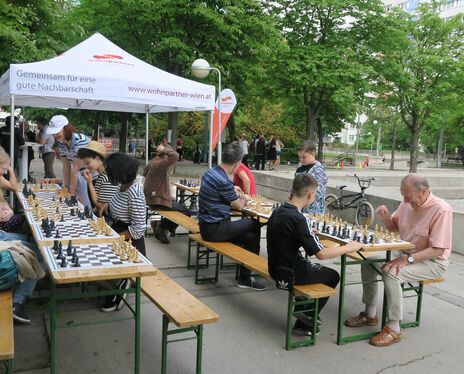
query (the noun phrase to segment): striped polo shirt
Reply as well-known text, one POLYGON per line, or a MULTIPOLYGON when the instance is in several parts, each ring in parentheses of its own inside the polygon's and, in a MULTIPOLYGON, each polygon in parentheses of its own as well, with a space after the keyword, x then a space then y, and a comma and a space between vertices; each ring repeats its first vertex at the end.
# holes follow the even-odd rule
POLYGON ((199 196, 199 210, 198 219, 200 223, 217 223, 229 218, 230 216, 231 202, 238 199, 239 197, 234 189, 234 185, 225 172, 219 165, 206 171, 202 178, 199 196))
POLYGON ((109 203, 114 194, 119 192, 119 185, 114 185, 110 183, 106 172, 101 173, 95 181, 94 188, 97 195, 97 201, 100 203, 109 203))
POLYGON ((71 145, 69 148, 66 143, 59 143, 60 154, 62 158, 67 158, 71 162, 72 162, 77 153, 79 149, 84 147, 90 142, 90 138, 83 134, 79 133, 73 133, 71 140, 71 145))
POLYGON ((146 204, 142 184, 135 182, 125 191, 118 190, 111 199, 109 205, 109 212, 114 219, 129 224, 128 229, 132 238, 139 239, 143 237, 146 227, 146 204))

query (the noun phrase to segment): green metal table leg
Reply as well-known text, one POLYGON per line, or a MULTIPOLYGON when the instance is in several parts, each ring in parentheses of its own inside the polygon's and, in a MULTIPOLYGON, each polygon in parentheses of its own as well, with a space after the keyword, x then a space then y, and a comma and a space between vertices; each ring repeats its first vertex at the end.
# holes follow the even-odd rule
POLYGON ((13 374, 14 370, 13 364, 14 366, 14 361, 15 360, 11 359, 7 361, 7 374, 13 374))
POLYGON ((50 374, 56 374, 56 287, 53 281, 54 280, 50 280, 50 374))
MULTIPOLYGON (((388 305, 387 297, 385 287, 384 288, 383 302, 382 313, 382 322, 381 327, 383 328, 386 324, 387 315, 388 305)), ((386 263, 388 263, 391 259, 391 251, 386 251, 386 263)))
POLYGON ((338 319, 337 328, 337 344, 339 345, 343 344, 342 340, 343 340, 344 306, 344 297, 346 277, 346 255, 342 255, 341 258, 340 282, 339 291, 338 319))
POLYGON ((161 372, 162 374, 166 374, 167 372, 167 347, 168 341, 167 343, 168 331, 169 319, 164 315, 163 314, 162 327, 162 363, 161 372))
POLYGON ((416 311, 416 322, 415 326, 418 327, 420 326, 421 318, 422 301, 423 297, 423 290, 424 286, 423 283, 420 282, 419 284, 419 288, 417 304, 416 311))
POLYGON ((292 323, 293 303, 293 296, 294 298, 293 292, 288 291, 288 296, 287 317, 286 335, 285 350, 290 350, 291 337, 292 331, 292 323))
POLYGON ((137 277, 135 286, 136 290, 135 295, 135 316, 134 314, 135 322, 135 374, 140 374, 140 356, 141 334, 140 330, 141 328, 141 310, 140 301, 141 285, 141 281, 140 277, 137 277))
POLYGON ((197 331, 196 330, 197 340, 197 345, 196 364, 196 374, 201 374, 202 366, 202 349, 203 329, 203 325, 199 325, 197 331))

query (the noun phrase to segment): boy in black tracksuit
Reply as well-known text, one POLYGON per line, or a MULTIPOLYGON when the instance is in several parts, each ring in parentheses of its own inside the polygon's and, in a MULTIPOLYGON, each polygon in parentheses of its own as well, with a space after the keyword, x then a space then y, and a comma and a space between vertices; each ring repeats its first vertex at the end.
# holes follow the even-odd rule
MULTIPOLYGON (((346 253, 357 251, 362 248, 362 243, 352 242, 340 247, 324 248, 311 228, 309 221, 300 211, 314 202, 317 186, 317 180, 310 174, 301 174, 294 178, 290 199, 284 204, 273 212, 268 222, 267 229, 267 244, 269 273, 273 278, 277 267, 284 266, 292 269, 294 273, 294 283, 298 285, 322 283, 335 289, 339 281, 339 274, 335 270, 318 264, 314 264, 304 258, 301 254, 299 248, 303 247, 308 257, 315 255, 320 260, 336 257, 346 253)), ((305 334, 310 334, 311 326, 305 324, 306 320, 298 318, 293 329, 305 334)), ((319 300, 319 312, 328 301, 328 297, 319 300)))

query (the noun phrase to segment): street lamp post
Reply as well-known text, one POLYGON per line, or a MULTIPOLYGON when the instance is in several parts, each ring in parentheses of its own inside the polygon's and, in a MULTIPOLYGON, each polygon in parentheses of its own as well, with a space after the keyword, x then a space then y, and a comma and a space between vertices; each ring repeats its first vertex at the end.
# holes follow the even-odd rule
MULTIPOLYGON (((217 162, 219 165, 222 161, 222 155, 221 132, 221 73, 219 69, 210 66, 208 62, 204 59, 198 59, 193 62, 191 67, 193 75, 198 78, 204 78, 209 75, 209 71, 215 71, 218 75, 218 117, 217 132, 218 136, 217 151, 217 162)), ((209 153, 208 162, 210 168, 212 165, 212 142, 213 128, 214 118, 212 119, 210 129, 210 136, 209 153)), ((213 118, 214 116, 214 111, 213 113, 213 118)))
MULTIPOLYGON (((379 125, 378 130, 377 140, 376 149, 376 156, 378 157, 379 155, 380 145, 381 129, 381 125, 379 125)), ((377 125, 378 121, 376 120, 374 120, 373 123, 375 125, 377 125)))

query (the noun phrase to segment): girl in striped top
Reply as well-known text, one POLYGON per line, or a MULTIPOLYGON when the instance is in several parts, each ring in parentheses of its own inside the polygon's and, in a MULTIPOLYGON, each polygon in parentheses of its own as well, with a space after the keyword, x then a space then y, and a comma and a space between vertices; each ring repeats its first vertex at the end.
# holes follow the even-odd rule
POLYGON ((87 181, 93 209, 94 212, 100 217, 102 212, 107 210, 111 199, 119 190, 119 186, 111 184, 105 170, 104 163, 106 156, 106 149, 104 145, 95 141, 90 141, 88 145, 84 148, 79 149, 78 153, 78 157, 82 160, 86 167, 83 175, 87 181), (92 172, 97 172, 98 176, 93 183, 93 179, 92 172))
POLYGON ((146 227, 146 203, 142 185, 136 181, 138 167, 138 163, 134 158, 122 153, 114 153, 106 158, 106 171, 110 182, 114 185, 120 185, 119 191, 113 195, 109 203, 109 214, 114 221, 112 227, 115 231, 125 236, 126 240, 131 239, 134 246, 145 256, 145 248, 144 235, 146 227))

